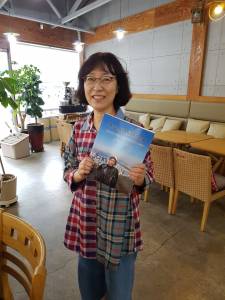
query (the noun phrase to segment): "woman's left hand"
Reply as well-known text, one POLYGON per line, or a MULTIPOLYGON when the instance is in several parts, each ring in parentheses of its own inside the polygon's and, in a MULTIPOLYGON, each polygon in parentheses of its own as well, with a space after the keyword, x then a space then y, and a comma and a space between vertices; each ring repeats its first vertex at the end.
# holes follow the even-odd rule
POLYGON ((141 186, 143 185, 145 177, 146 172, 145 169, 145 165, 143 164, 138 164, 134 166, 130 169, 129 173, 129 177, 134 183, 134 185, 141 186))

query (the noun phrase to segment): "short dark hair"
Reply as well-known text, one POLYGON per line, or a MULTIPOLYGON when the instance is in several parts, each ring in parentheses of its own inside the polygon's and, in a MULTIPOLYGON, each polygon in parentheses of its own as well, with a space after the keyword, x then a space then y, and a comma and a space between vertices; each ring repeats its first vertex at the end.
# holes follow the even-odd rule
POLYGON ((115 156, 111 156, 107 159, 109 160, 113 159, 117 164, 117 158, 115 156))
POLYGON ((77 91, 76 96, 82 104, 88 104, 85 96, 84 87, 84 82, 85 78, 93 69, 97 67, 101 67, 105 70, 108 71, 116 77, 118 88, 118 92, 115 97, 114 102, 114 107, 116 111, 122 106, 126 105, 130 99, 132 95, 130 91, 129 84, 128 76, 122 65, 117 57, 113 54, 109 52, 98 52, 93 54, 84 62, 79 71, 78 76, 79 82, 77 91))

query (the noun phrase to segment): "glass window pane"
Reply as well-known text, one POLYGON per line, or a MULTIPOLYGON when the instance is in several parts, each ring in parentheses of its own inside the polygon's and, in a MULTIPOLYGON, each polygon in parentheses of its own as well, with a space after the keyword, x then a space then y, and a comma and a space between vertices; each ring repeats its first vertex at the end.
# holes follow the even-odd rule
MULTIPOLYGON (((4 108, 0 103, 0 140, 9 135, 10 131, 6 124, 7 124, 11 127, 13 127, 12 124, 12 118, 11 109, 9 108, 4 108)), ((8 70, 8 59, 7 52, 5 51, 1 51, 0 49, 0 72, 2 72, 6 70, 8 70)))
POLYGON ((63 82, 67 81, 70 82, 70 87, 77 88, 77 77, 80 65, 79 60, 79 54, 78 54, 71 50, 61 49, 36 45, 27 44, 23 43, 17 43, 11 53, 12 61, 16 61, 18 68, 26 64, 32 64, 39 68, 41 72, 41 78, 42 82, 41 86, 42 92, 42 96, 45 102, 44 109, 51 109, 55 108, 58 109, 61 100, 63 100, 65 87, 64 88, 63 82))
POLYGON ((5 51, 1 51, 0 49, 0 72, 2 72, 6 70, 8 70, 8 59, 7 52, 5 51))

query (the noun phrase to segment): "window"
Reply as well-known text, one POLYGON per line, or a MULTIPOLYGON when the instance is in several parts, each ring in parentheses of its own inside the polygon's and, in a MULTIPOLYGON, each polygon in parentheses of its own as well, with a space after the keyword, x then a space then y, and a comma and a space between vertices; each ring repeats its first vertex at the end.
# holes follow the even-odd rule
MULTIPOLYGON (((0 140, 7 136, 10 132, 10 130, 7 125, 12 126, 12 116, 11 109, 9 108, 4 108, 1 104, 0 106, 0 140)), ((0 72, 4 72, 2 71, 8 70, 8 55, 6 50, 1 50, 0 48, 0 72)))
POLYGON ((70 82, 70 87, 77 88, 77 77, 80 65, 79 60, 79 54, 71 50, 61 49, 56 48, 37 45, 22 43, 18 42, 15 47, 11 52, 12 61, 16 62, 18 67, 21 67, 26 64, 32 64, 39 68, 41 72, 41 78, 42 82, 41 86, 43 100, 45 101, 44 109, 58 109, 60 104, 60 100, 63 100, 65 88, 63 82, 70 82))

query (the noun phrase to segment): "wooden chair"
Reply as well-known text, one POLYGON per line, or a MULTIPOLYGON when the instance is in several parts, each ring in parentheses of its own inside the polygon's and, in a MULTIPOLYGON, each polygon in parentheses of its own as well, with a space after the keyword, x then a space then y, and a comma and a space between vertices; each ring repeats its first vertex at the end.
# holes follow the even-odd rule
POLYGON ((65 147, 69 140, 72 132, 73 125, 62 120, 58 119, 56 122, 57 127, 60 141, 60 152, 61 156, 62 156, 65 150, 65 147))
POLYGON ((42 300, 43 298, 46 274, 45 262, 46 258, 46 250, 44 241, 41 235, 30 225, 21 219, 0 209, 0 299, 9 300, 13 300, 13 295, 10 288, 8 276, 9 274, 13 277, 25 288, 30 300, 42 300))
MULTIPOLYGON (((152 144, 151 147, 151 157, 153 164, 154 176, 154 180, 161 185, 166 187, 169 188, 169 198, 168 209, 168 213, 171 214, 174 195, 174 178, 173 157, 173 151, 171 147, 161 146, 152 144)), ((146 198, 149 195, 145 195, 146 198)))
POLYGON ((182 192, 192 197, 200 200, 204 202, 203 216, 202 217, 200 230, 204 232, 211 202, 215 201, 215 200, 224 196, 225 194, 225 187, 221 190, 217 192, 213 193, 211 188, 212 172, 211 157, 195 154, 177 149, 174 149, 174 160, 175 182, 175 192, 173 205, 172 212, 174 214, 176 210, 177 203, 179 192, 182 192))

